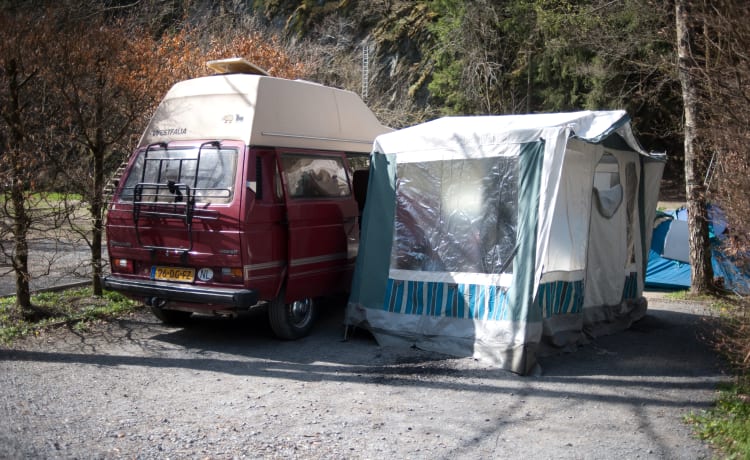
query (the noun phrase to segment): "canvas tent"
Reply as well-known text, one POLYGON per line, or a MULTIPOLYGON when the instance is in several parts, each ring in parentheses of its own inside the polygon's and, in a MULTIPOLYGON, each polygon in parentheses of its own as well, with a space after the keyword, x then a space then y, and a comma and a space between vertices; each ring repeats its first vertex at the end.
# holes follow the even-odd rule
POLYGON ((348 326, 368 328, 380 344, 413 346, 459 356, 472 356, 524 375, 534 367, 541 346, 567 347, 583 340, 587 334, 600 334, 620 330, 645 314, 646 303, 641 294, 651 230, 664 163, 662 157, 643 152, 633 134, 625 111, 586 112, 506 116, 448 117, 378 136, 374 142, 359 253, 345 320, 348 326))

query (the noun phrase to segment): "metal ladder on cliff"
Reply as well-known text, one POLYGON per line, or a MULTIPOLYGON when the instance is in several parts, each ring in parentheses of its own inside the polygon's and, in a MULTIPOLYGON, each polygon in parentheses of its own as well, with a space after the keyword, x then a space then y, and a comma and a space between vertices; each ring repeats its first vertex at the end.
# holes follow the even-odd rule
POLYGON ((369 82, 369 44, 367 38, 363 42, 362 67, 362 99, 366 102, 368 98, 369 82))

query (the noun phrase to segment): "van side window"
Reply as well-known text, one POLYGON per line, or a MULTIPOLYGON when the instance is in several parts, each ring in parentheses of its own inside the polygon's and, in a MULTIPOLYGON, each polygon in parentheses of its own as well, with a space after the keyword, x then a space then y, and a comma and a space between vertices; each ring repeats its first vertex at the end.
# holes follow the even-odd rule
POLYGON ((274 164, 274 188, 275 198, 279 201, 283 200, 283 186, 279 170, 278 165, 274 164))
POLYGON ((298 154, 281 154, 282 173, 286 184, 288 198, 335 198, 349 196, 351 192, 346 169, 342 158, 330 156, 317 156, 298 154))

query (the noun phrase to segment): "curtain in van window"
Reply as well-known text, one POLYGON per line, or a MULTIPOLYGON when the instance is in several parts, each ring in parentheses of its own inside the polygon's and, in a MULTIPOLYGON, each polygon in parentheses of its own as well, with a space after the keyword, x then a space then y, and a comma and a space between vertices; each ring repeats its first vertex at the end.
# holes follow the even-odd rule
POLYGON ((293 198, 328 198, 349 196, 350 190, 346 170, 341 157, 326 157, 298 154, 283 154, 281 158, 282 170, 286 185, 288 197, 293 198))

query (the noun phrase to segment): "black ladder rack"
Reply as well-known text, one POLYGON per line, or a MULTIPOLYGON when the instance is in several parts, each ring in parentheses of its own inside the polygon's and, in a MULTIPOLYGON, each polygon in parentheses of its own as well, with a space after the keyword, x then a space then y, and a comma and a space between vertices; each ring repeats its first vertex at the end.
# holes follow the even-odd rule
POLYGON ((197 156, 193 158, 172 159, 160 158, 148 158, 149 152, 156 147, 167 150, 169 144, 163 143, 157 143, 148 145, 143 157, 143 165, 141 173, 141 181, 134 186, 133 195, 133 218, 138 245, 147 249, 156 250, 178 251, 186 254, 193 249, 193 234, 192 229, 195 207, 195 191, 197 184, 202 150, 207 146, 220 149, 220 141, 209 141, 200 145, 197 156), (188 245, 174 247, 142 244, 140 233, 139 222, 142 217, 182 220, 186 226, 188 245), (195 162, 195 173, 192 186, 181 182, 184 162, 195 162), (179 162, 176 180, 163 180, 163 169, 165 162, 179 162), (146 172, 150 163, 158 165, 156 182, 145 182, 146 172), (165 191, 173 198, 169 201, 160 201, 165 191))

